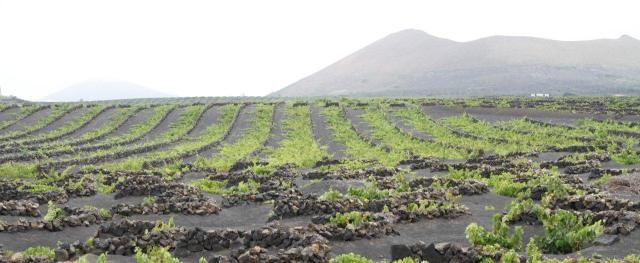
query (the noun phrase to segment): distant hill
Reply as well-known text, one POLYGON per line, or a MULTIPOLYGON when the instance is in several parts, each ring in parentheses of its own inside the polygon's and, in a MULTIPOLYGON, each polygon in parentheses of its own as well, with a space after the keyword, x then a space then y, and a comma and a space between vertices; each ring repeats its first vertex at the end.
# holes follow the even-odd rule
POLYGON ((8 96, 0 95, 0 103, 11 104, 17 104, 28 103, 28 101, 24 100, 14 96, 8 96))
POLYGON ((47 96, 42 99, 44 101, 63 102, 61 101, 78 101, 82 100, 87 101, 108 100, 142 98, 152 98, 173 97, 167 94, 150 89, 144 87, 133 83, 116 81, 87 81, 76 84, 47 96))
POLYGON ((604 39, 585 41, 559 41, 528 37, 493 36, 468 42, 457 42, 432 36, 419 30, 405 30, 390 35, 369 45, 315 73, 269 95, 272 96, 338 96, 342 95, 363 96, 478 96, 501 95, 527 95, 531 93, 548 93, 554 95, 572 94, 581 95, 640 95, 640 41, 626 35, 616 39, 604 39))

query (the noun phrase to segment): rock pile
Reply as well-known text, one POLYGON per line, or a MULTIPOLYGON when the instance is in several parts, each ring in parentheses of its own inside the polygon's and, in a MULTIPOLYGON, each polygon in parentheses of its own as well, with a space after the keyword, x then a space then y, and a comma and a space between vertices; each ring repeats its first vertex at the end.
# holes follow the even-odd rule
POLYGON ((476 180, 459 180, 446 178, 436 177, 430 177, 428 178, 419 178, 412 180, 409 184, 411 188, 429 187, 433 185, 434 183, 443 186, 445 186, 452 191, 457 195, 478 195, 490 192, 487 184, 476 180))
POLYGON ((32 201, 26 200, 9 200, 11 201, 0 202, 0 215, 21 216, 37 217, 40 216, 39 208, 39 204, 32 201))
POLYGON ((62 231, 66 227, 72 227, 87 226, 101 223, 103 220, 97 211, 89 209, 81 209, 77 208, 73 209, 66 207, 63 210, 63 217, 52 220, 31 220, 19 219, 13 223, 0 222, 0 232, 21 232, 35 230, 44 230, 52 232, 62 231))
POLYGON ((123 182, 119 183, 115 186, 115 198, 121 198, 127 196, 164 196, 166 197, 175 195, 178 196, 187 196, 191 195, 196 196, 201 195, 200 191, 196 188, 189 185, 176 182, 169 182, 158 176, 150 175, 129 175, 123 182))
POLYGON ((589 210, 594 212, 598 212, 610 210, 623 211, 621 210, 630 211, 640 211, 640 202, 635 202, 627 200, 615 198, 599 194, 588 194, 583 196, 575 195, 561 199, 557 199, 550 205, 554 208, 558 208, 570 210, 589 210))
POLYGON ((138 204, 133 204, 121 203, 111 208, 112 213, 127 216, 138 214, 163 214, 176 213, 188 215, 204 215, 217 214, 221 209, 214 200, 202 197, 196 197, 194 198, 171 198, 167 200, 157 199, 155 203, 151 204, 142 203, 138 204))
POLYGON ((53 201, 63 203, 68 201, 69 197, 66 192, 60 191, 51 191, 40 193, 33 193, 28 191, 22 190, 24 184, 19 182, 11 181, 0 181, 0 201, 23 200, 29 200, 36 203, 41 204, 45 204, 49 201, 53 201))
POLYGON ((305 179, 312 180, 320 179, 318 180, 328 180, 335 179, 339 180, 354 179, 365 179, 371 176, 378 177, 390 177, 397 173, 399 169, 395 168, 373 167, 371 168, 354 170, 348 169, 340 169, 333 171, 326 171, 316 170, 305 173, 301 176, 305 179))

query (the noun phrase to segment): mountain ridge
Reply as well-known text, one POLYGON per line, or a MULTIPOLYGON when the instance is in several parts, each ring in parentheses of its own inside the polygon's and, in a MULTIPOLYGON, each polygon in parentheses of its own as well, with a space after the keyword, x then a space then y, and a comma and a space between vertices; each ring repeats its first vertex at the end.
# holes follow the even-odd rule
POLYGON ((560 95, 567 93, 589 95, 640 94, 640 41, 626 34, 616 39, 603 39, 572 41, 563 41, 521 36, 492 36, 465 42, 459 42, 437 37, 419 30, 410 29, 393 33, 362 48, 320 70, 273 93, 268 96, 338 96, 342 95, 361 96, 470 96, 493 95, 525 95, 542 92, 560 95))

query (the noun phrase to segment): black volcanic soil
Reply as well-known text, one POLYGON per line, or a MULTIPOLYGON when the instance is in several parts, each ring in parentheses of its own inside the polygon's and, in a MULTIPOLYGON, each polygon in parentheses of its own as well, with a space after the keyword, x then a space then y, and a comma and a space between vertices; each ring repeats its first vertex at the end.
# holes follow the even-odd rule
POLYGON ((202 135, 209 127, 219 122, 221 110, 221 106, 212 106, 204 112, 200 119, 192 131, 187 136, 196 137, 202 135))
POLYGON ((62 117, 56 120, 42 128, 31 134, 34 135, 41 135, 57 129, 61 127, 69 122, 71 122, 75 120, 88 111, 88 108, 84 107, 80 107, 64 114, 62 117))
POLYGON ((5 132, 20 131, 29 126, 35 124, 40 120, 44 118, 51 112, 51 108, 43 108, 22 119, 10 126, 5 128, 3 131, 5 132))
POLYGON ((173 123, 177 122, 180 117, 184 113, 185 109, 184 107, 176 107, 168 113, 167 117, 157 126, 144 136, 140 140, 141 142, 150 141, 154 139, 160 135, 168 131, 173 123))
POLYGON ((33 231, 10 233, 0 233, 0 242, 5 250, 17 251, 21 251, 30 247, 34 246, 34 244, 41 246, 56 247, 58 242, 58 241, 70 243, 79 240, 86 240, 94 235, 98 229, 98 225, 93 225, 88 227, 81 226, 83 227, 66 228, 59 232, 33 231))
POLYGON ((434 119, 438 119, 443 118, 460 115, 466 112, 476 118, 490 122, 507 121, 526 117, 532 119, 547 123, 574 126, 579 119, 591 118, 601 120, 614 118, 613 116, 603 115, 598 115, 583 113, 559 112, 544 111, 536 109, 516 108, 496 108, 474 107, 451 107, 439 105, 435 106, 423 106, 423 111, 434 119))
POLYGON ((83 135, 89 132, 102 127, 107 124, 108 120, 114 117, 118 110, 117 108, 111 108, 104 111, 99 114, 85 125, 79 129, 78 129, 70 134, 62 137, 61 139, 71 139, 78 138, 83 135))
POLYGON ((358 134, 364 138, 370 141, 376 145, 381 145, 382 143, 380 140, 374 139, 372 133, 372 129, 367 122, 362 119, 361 116, 364 110, 345 108, 345 117, 351 122, 353 127, 358 134))
POLYGON ((618 198, 631 200, 633 201, 640 202, 640 174, 636 173, 637 174, 615 176, 611 177, 601 188, 605 190, 611 195, 618 198))
POLYGON ((283 122, 286 116, 285 108, 285 104, 281 103, 274 107, 273 126, 270 134, 268 139, 265 144, 266 147, 270 147, 274 148, 278 146, 284 137, 283 122))
POLYGON ((131 129, 133 127, 147 120, 152 114, 154 110, 153 108, 148 108, 140 111, 136 113, 125 121, 126 122, 117 129, 111 133, 106 137, 111 137, 123 135, 128 133, 131 129))
POLYGON ((350 187, 360 187, 364 186, 363 180, 357 180, 353 179, 349 180, 337 180, 333 179, 327 180, 312 180, 297 178, 294 184, 298 185, 300 191, 306 194, 313 194, 320 195, 325 192, 331 189, 344 193, 350 187))
MULTIPOLYGON (((375 260, 389 260, 391 255, 390 250, 391 245, 400 244, 450 242, 467 243, 464 231, 469 224, 475 222, 487 228, 491 228, 491 219, 494 214, 504 212, 504 207, 514 199, 490 193, 461 197, 461 203, 469 208, 470 214, 453 219, 424 219, 415 223, 400 223, 393 226, 400 234, 373 239, 364 239, 346 242, 338 241, 331 241, 332 255, 352 252, 364 255, 375 260)), ((273 202, 265 202, 223 208, 218 214, 201 216, 197 215, 167 214, 135 215, 126 218, 142 220, 167 220, 172 217, 177 225, 192 228, 198 227, 206 230, 230 228, 244 230, 256 229, 272 224, 278 224, 284 226, 305 226, 311 222, 311 216, 301 216, 268 222, 273 210, 273 202)), ((60 232, 30 231, 19 233, 0 233, 0 242, 5 250, 17 251, 36 245, 55 247, 58 240, 68 242, 79 240, 83 242, 94 235, 99 226, 93 225, 89 227, 69 227, 60 232)), ((333 179, 313 180, 304 179, 298 174, 294 174, 293 185, 304 194, 320 195, 330 189, 346 192, 349 187, 364 186, 364 179, 333 179)), ((620 234, 620 241, 610 246, 591 246, 579 251, 581 255, 588 256, 595 253, 608 257, 624 255, 632 253, 640 253, 640 231, 636 230, 626 236, 620 234)), ((610 181, 599 187, 615 197, 640 201, 640 174, 633 173, 629 175, 613 176, 610 181)), ((93 196, 72 198, 60 206, 83 207, 88 205, 108 209, 120 203, 137 204, 143 202, 144 196, 131 196, 115 200, 114 194, 98 194, 93 196)), ((324 118, 319 113, 319 109, 312 107, 311 114, 314 136, 318 142, 327 147, 335 158, 344 152, 344 146, 334 142, 332 131, 327 128, 324 118)), ((230 144, 237 142, 253 124, 255 104, 242 109, 228 136, 223 142, 230 144)), ((284 134, 281 125, 285 117, 283 106, 277 106, 274 116, 275 123, 266 146, 277 147, 284 134)), ((220 108, 216 106, 207 111, 190 136, 201 134, 209 126, 219 121, 220 108)), ((371 128, 360 116, 361 110, 347 109, 347 117, 363 137, 371 137, 371 128)), ((536 162, 555 161, 571 152, 544 152, 528 159, 536 162)), ((159 127, 145 137, 153 137, 168 129, 169 125, 179 117, 179 111, 173 111, 159 127)), ((543 234, 542 226, 517 224, 525 229, 523 243, 527 243, 530 237, 543 234)), ((440 118, 461 114, 461 112, 444 108, 429 108, 424 111, 440 118)), ((123 134, 134 125, 143 121, 149 116, 150 111, 146 110, 127 121, 127 128, 118 129, 123 134)), ((427 134, 418 134, 398 118, 391 118, 394 125, 416 137, 423 136, 425 140, 431 137, 427 134)), ((487 120, 506 120, 508 116, 517 116, 514 112, 498 113, 483 111, 487 120)), ((226 251, 194 253, 182 259, 186 262, 194 262, 202 255, 223 255, 231 253, 226 251)), ((447 172, 433 172, 428 168, 411 171, 418 177, 444 176, 447 172)), ((212 173, 200 171, 186 173, 180 182, 186 183, 212 173)), ((602 168, 640 168, 639 165, 624 166, 611 162, 602 162, 602 168)), ((109 255, 109 259, 115 262, 133 262, 131 257, 109 255)), ((14 222, 20 217, 12 216, 0 216, 0 220, 14 222)), ((567 120, 559 115, 550 114, 546 120, 567 120)), ((218 149, 214 148, 204 153, 205 157, 214 157, 218 149)), ((223 199, 220 195, 203 194, 212 198, 220 204, 223 199)), ((40 211, 44 214, 47 210, 47 205, 40 205, 40 211)), ((563 258, 567 255, 547 255, 551 257, 563 258)), ((100 117, 104 121, 108 119, 107 113, 100 117)), ((37 220, 42 217, 32 217, 27 220, 37 220)), ((585 179, 589 174, 581 174, 585 179)), ((462 163, 465 161, 449 161, 462 163)), ((94 128, 100 126, 94 123, 94 128)), ((278 249, 270 248, 272 252, 278 249)), ((568 256, 578 255, 574 253, 568 256)))
POLYGON ((324 117, 316 106, 311 106, 311 118, 313 129, 314 137, 319 144, 326 147, 328 152, 333 158, 338 160, 346 158, 345 150, 345 146, 341 143, 337 142, 333 133, 329 128, 324 117))
POLYGON ((173 216, 176 225, 187 227, 199 227, 206 230, 232 228, 235 229, 249 230, 261 227, 267 224, 270 213, 272 209, 272 205, 266 204, 251 204, 223 209, 219 214, 202 216, 194 215, 173 214, 167 215, 136 215, 127 218, 142 220, 154 221, 157 220, 167 220, 173 216))
POLYGON ((279 146, 284 137, 284 131, 282 126, 286 115, 284 102, 275 106, 274 111, 272 126, 270 130, 269 136, 264 145, 264 147, 262 147, 257 151, 253 153, 259 159, 267 159, 271 151, 279 146))
MULTIPOLYGON (((197 136, 203 133, 209 126, 216 125, 219 121, 220 115, 219 108, 213 107, 206 111, 203 116, 199 119, 195 126, 194 130, 193 130, 186 135, 192 138, 197 136)), ((183 143, 188 138, 181 138, 181 139, 163 146, 157 148, 150 152, 131 155, 123 158, 110 161, 110 163, 115 163, 132 156, 142 156, 156 152, 165 150, 173 148, 183 143)))
POLYGON ((12 107, 8 109, 3 110, 5 111, 0 112, 0 122, 7 121, 15 120, 16 116, 21 110, 21 108, 17 107, 12 107))
POLYGON ((461 217, 453 219, 444 219, 422 220, 418 222, 409 224, 400 224, 396 226, 400 236, 387 236, 377 239, 365 240, 367 239, 345 242, 332 242, 333 246, 332 253, 335 255, 352 252, 360 254, 376 260, 391 260, 390 247, 394 244, 411 244, 422 241, 428 244, 434 242, 448 242, 467 243, 464 231, 469 223, 475 222, 484 227, 491 227, 491 218, 497 211, 486 211, 484 206, 491 205, 499 209, 503 207, 509 202, 510 198, 499 196, 492 193, 488 193, 480 196, 463 197, 461 203, 468 207, 471 215, 461 217))
MULTIPOLYGON (((232 144, 240 138, 241 138, 244 133, 246 129, 252 127, 255 114, 255 105, 249 105, 241 109, 241 110, 237 117, 238 118, 232 127, 230 131, 228 136, 223 140, 222 144, 232 144)), ((192 162, 196 160, 199 157, 209 158, 217 153, 219 147, 215 147, 204 151, 195 156, 188 157, 186 160, 192 162)))
POLYGON ((394 126, 398 128, 398 129, 411 136, 412 137, 422 140, 429 141, 435 139, 430 135, 419 131, 407 124, 405 120, 392 114, 389 114, 389 119, 394 126))

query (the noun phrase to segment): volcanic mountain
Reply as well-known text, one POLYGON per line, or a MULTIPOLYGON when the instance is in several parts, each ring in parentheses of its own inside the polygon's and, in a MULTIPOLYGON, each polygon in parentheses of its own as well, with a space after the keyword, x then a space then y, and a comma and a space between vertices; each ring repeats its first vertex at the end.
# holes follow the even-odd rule
POLYGON ((552 95, 640 95, 640 41, 626 35, 616 39, 602 39, 583 41, 560 41, 529 37, 503 36, 494 36, 467 42, 458 42, 432 36, 422 31, 409 29, 392 34, 369 45, 315 73, 269 95, 272 96, 481 96, 504 95, 528 95, 532 93, 548 93, 552 95))

